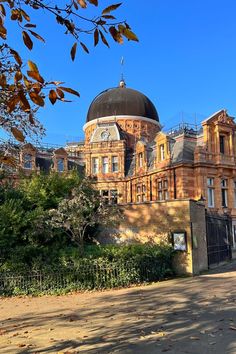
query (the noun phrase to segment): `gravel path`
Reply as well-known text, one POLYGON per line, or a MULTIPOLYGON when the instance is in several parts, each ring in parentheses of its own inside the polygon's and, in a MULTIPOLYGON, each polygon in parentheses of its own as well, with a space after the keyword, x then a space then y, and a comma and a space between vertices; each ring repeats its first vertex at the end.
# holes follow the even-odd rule
POLYGON ((183 354, 187 353, 202 354, 236 354, 236 264, 235 262, 220 269, 198 277, 177 279, 140 287, 100 292, 92 292, 62 296, 46 296, 34 298, 30 297, 0 298, 0 354, 22 353, 68 353, 100 354, 119 353, 150 354, 154 353, 183 354))

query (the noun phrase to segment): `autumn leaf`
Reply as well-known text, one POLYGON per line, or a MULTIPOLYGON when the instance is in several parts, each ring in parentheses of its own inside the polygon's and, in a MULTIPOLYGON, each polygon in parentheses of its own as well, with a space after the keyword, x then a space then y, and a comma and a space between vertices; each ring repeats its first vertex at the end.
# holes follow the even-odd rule
POLYGON ((6 12, 4 7, 1 3, 0 6, 0 11, 3 16, 6 16, 6 12))
POLYGON ((17 140, 21 142, 24 142, 25 140, 25 138, 22 132, 22 131, 15 127, 12 127, 11 130, 11 132, 16 139, 17 140))
POLYGON ((112 15, 103 15, 102 17, 106 19, 110 19, 114 20, 116 18, 112 15))
POLYGON ((7 32, 6 28, 2 25, 0 25, 0 36, 2 39, 6 39, 7 32))
POLYGON ((118 4, 111 5, 107 7, 102 11, 102 15, 109 13, 112 11, 116 10, 122 3, 118 3, 118 4))
POLYGON ((3 74, 1 74, 0 77, 0 85, 3 89, 5 87, 7 83, 6 76, 3 74))
POLYGON ((26 21, 30 22, 30 18, 28 14, 22 9, 21 8, 20 12, 25 19, 26 21))
POLYGON ((117 31, 117 30, 114 26, 110 26, 112 27, 109 27, 109 31, 112 36, 114 40, 120 44, 124 43, 123 42, 123 39, 119 31, 117 31))
POLYGON ((70 88, 64 87, 60 87, 58 88, 66 92, 70 93, 79 97, 80 97, 80 94, 76 91, 70 88))
POLYGON ((64 93, 61 89, 57 88, 56 87, 56 92, 58 96, 62 99, 64 98, 64 93))
POLYGON ((43 107, 45 103, 44 104, 44 99, 34 91, 31 91, 29 94, 30 97, 33 102, 39 106, 43 107))
POLYGON ((96 6, 98 6, 98 0, 88 0, 88 2, 96 6))
POLYGON ((82 7, 80 8, 86 8, 87 6, 86 1, 84 0, 77 0, 78 4, 82 7))
POLYGON ((29 116, 29 121, 33 126, 35 123, 32 113, 30 113, 29 116))
POLYGON ((70 53, 72 61, 74 61, 76 53, 77 47, 77 42, 75 42, 71 49, 71 52, 70 53))
POLYGON ((125 28, 123 32, 122 32, 125 37, 129 40, 140 42, 139 41, 137 37, 130 29, 126 28, 125 28))
POLYGON ((0 163, 5 163, 3 164, 14 166, 16 165, 16 161, 13 156, 0 156, 0 163))
POLYGON ((37 25, 28 23, 24 25, 24 27, 31 28, 36 28, 36 26, 37 25))
POLYGON ((21 80, 22 79, 22 75, 21 71, 17 71, 14 78, 15 82, 17 82, 21 80))
POLYGON ((38 72, 32 71, 27 71, 28 76, 29 76, 34 79, 43 84, 44 82, 44 80, 38 72))
POLYGON ((98 44, 99 40, 99 32, 97 28, 96 28, 94 32, 94 46, 96 46, 98 44))
POLYGON ((12 49, 10 49, 10 54, 12 54, 17 63, 21 66, 22 65, 22 61, 20 56, 17 51, 16 51, 12 49))
POLYGON ((89 54, 89 51, 85 44, 82 42, 80 42, 80 44, 85 52, 89 54))
POLYGON ((30 33, 39 40, 45 43, 45 42, 44 38, 40 36, 40 35, 35 32, 31 30, 29 30, 30 33))
POLYGON ((49 100, 50 100, 52 104, 56 104, 55 103, 57 99, 58 98, 56 93, 55 90, 50 90, 49 95, 49 100))
POLYGON ((22 32, 23 40, 25 45, 26 45, 29 50, 32 50, 33 46, 33 43, 30 37, 27 32, 23 31, 22 32))
POLYGON ((30 70, 30 71, 35 72, 39 73, 37 72, 39 72, 37 65, 33 62, 29 60, 28 61, 28 66, 30 70))
POLYGON ((15 95, 17 96, 13 96, 8 102, 7 105, 7 109, 10 114, 15 108, 20 99, 18 95, 15 95))
POLYGON ((18 93, 19 101, 19 102, 22 108, 25 112, 29 112, 30 110, 30 105, 23 91, 21 91, 18 93))
POLYGON ((99 30, 100 35, 103 43, 109 48, 110 48, 108 43, 104 35, 103 35, 102 31, 99 30))

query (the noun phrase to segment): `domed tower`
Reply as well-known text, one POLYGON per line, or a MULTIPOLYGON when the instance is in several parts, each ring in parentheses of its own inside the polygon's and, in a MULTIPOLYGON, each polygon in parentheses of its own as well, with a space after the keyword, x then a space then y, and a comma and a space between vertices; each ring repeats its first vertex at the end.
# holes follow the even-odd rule
POLYGON ((118 87, 109 89, 102 92, 94 98, 89 108, 86 123, 84 126, 85 138, 85 144, 107 140, 125 140, 128 148, 133 149, 135 144, 138 140, 143 139, 148 142, 152 141, 158 131, 160 131, 160 126, 158 114, 154 105, 148 97, 136 90, 126 87, 125 83, 122 79, 118 87))
MULTIPOLYGON (((96 188, 100 190, 101 195, 108 200, 109 203, 117 202, 122 203, 130 199, 130 192, 126 192, 126 185, 125 180, 131 170, 135 168, 136 154, 143 156, 143 161, 146 161, 147 151, 143 151, 149 142, 153 141, 156 135, 160 130, 159 118, 154 105, 145 95, 135 90, 126 87, 125 82, 121 80, 119 87, 106 90, 99 94, 92 102, 88 111, 86 124, 84 125, 85 137, 85 143, 83 149, 86 171, 86 175, 94 178, 96 188), (143 149, 139 152, 137 149, 143 149)), ((141 169, 139 167, 139 173, 145 170, 144 162, 141 169)))

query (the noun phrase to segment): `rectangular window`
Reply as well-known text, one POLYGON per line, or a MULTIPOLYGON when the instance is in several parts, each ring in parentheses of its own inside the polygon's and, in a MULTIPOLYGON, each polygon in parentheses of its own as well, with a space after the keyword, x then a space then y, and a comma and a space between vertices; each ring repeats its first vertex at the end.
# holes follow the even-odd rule
POLYGON ((221 182, 221 189, 222 203, 222 207, 226 207, 228 206, 227 193, 227 181, 226 179, 222 179, 221 182))
POLYGON ((138 165, 139 167, 143 167, 143 153, 139 153, 138 156, 138 165))
POLYGON ((103 157, 102 160, 102 172, 104 173, 108 173, 108 157, 103 157))
POLYGON ((99 172, 98 168, 99 170, 99 159, 97 157, 93 157, 95 158, 92 158, 92 172, 93 174, 97 174, 99 172))
POLYGON ((24 168, 28 169, 32 169, 32 155, 30 154, 24 154, 24 168))
POLYGON ((118 172, 118 156, 112 156, 112 172, 118 172))
POLYGON ((220 153, 224 154, 225 152, 225 136, 224 135, 220 135, 220 153))
POLYGON ((109 190, 101 190, 101 195, 103 199, 106 204, 109 204, 109 190))
POLYGON ((213 208, 214 206, 214 178, 207 178, 207 189, 208 203, 208 207, 209 207, 213 208))
POLYGON ((58 160, 57 158, 57 171, 59 172, 63 172, 64 170, 64 159, 63 158, 59 158, 58 160))
POLYGON ((161 200, 159 201, 163 200, 163 197, 162 190, 159 190, 158 193, 158 200, 161 200))
POLYGON ((144 184, 138 184, 136 187, 137 196, 136 198, 137 202, 141 202, 142 200, 142 202, 146 201, 146 185, 144 184))
POLYGON ((161 144, 160 147, 160 159, 162 162, 165 158, 165 153, 164 144, 161 144))
POLYGON ((110 200, 111 204, 117 204, 118 202, 118 194, 117 190, 110 190, 110 200))
POLYGON ((157 183, 157 196, 158 200, 167 200, 169 199, 168 184, 168 180, 166 179, 164 180, 159 180, 157 183))

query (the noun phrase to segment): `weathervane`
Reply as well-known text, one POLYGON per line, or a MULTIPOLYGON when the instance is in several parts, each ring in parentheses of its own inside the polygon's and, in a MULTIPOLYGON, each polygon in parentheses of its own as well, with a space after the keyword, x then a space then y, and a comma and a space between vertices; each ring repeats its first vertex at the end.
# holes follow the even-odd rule
POLYGON ((120 61, 121 67, 121 74, 120 87, 125 87, 124 72, 124 58, 122 55, 121 59, 121 63, 120 61))

